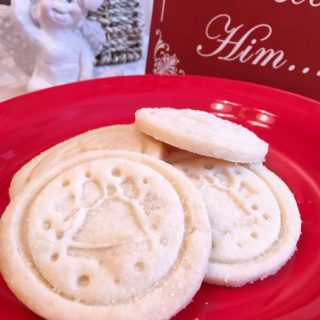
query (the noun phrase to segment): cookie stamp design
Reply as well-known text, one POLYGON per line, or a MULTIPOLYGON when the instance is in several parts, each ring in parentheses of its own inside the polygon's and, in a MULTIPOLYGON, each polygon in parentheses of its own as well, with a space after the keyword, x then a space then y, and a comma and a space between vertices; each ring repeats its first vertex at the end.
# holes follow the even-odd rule
POLYGON ((189 180, 180 172, 159 160, 140 154, 121 151, 84 153, 53 167, 52 171, 33 180, 16 200, 12 202, 1 220, 0 252, 8 258, 0 260, 2 273, 9 286, 23 302, 44 318, 53 318, 62 312, 65 316, 72 311, 77 319, 84 319, 89 315, 95 319, 119 319, 126 315, 125 319, 161 319, 170 317, 186 305, 199 288, 207 266, 211 241, 208 217, 200 196, 189 180), (47 308, 48 301, 55 301, 51 310, 47 308))
POLYGON ((206 205, 212 230, 212 242, 210 259, 206 279, 210 283, 231 286, 239 286, 265 277, 275 272, 290 258, 293 253, 300 234, 300 216, 294 198, 282 181, 261 165, 249 166, 247 167, 230 163, 220 160, 201 157, 195 157, 191 159, 176 162, 175 166, 184 172, 194 183, 200 191, 206 205), (263 172, 262 178, 255 172, 263 172), (278 193, 282 194, 279 200, 278 193))
POLYGON ((78 299, 88 304, 118 303, 142 292, 156 283, 169 271, 177 258, 183 237, 183 209, 173 187, 157 173, 130 161, 118 161, 115 166, 113 160, 92 162, 88 168, 82 172, 77 167, 66 172, 56 178, 42 190, 31 205, 26 217, 28 226, 28 245, 30 252, 29 260, 34 262, 34 267, 47 283, 61 293, 71 299, 78 299), (161 265, 161 272, 152 272, 158 270, 157 265, 161 265), (152 191, 145 187, 152 184, 152 191), (166 245, 161 243, 165 237, 166 245), (134 278, 126 277, 134 274, 134 278), (54 198, 49 195, 55 194, 54 198), (174 233, 169 232, 173 229, 174 233))

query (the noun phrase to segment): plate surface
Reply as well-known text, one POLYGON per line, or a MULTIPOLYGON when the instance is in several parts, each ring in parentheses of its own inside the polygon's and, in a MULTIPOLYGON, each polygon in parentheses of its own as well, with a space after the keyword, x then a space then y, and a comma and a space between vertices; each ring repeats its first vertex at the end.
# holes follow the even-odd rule
MULTIPOLYGON (((106 125, 134 122, 134 111, 143 106, 147 107, 169 106, 180 108, 193 108, 208 111, 246 126, 270 143, 270 150, 267 160, 267 166, 278 174, 288 185, 294 193, 302 215, 302 233, 296 254, 279 273, 260 282, 234 289, 203 285, 191 304, 173 319, 178 320, 249 319, 320 319, 320 178, 320 103, 300 96, 261 86, 229 80, 200 77, 173 77, 139 76, 96 80, 63 86, 19 97, 0 104, 0 212, 3 212, 8 203, 8 187, 13 174, 24 163, 41 151, 65 139, 90 129, 106 125)), ((0 319, 25 320, 40 319, 17 301, 0 276, 0 319)))

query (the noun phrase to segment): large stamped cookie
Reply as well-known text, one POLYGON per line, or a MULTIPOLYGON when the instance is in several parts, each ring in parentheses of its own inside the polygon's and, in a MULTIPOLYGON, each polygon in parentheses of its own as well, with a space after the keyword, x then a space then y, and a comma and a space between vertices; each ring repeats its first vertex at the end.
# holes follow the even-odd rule
POLYGON ((210 260, 206 276, 206 281, 215 284, 229 286, 238 286, 264 278, 278 271, 294 253, 300 234, 301 223, 300 216, 294 197, 283 181, 265 167, 261 165, 242 166, 219 160, 201 157, 175 163, 175 166, 186 173, 200 190, 208 211, 212 232, 212 246, 210 260))
POLYGON ((82 152, 107 149, 125 150, 139 152, 148 154, 157 158, 162 158, 164 150, 161 142, 158 141, 142 133, 136 129, 134 125, 114 125, 89 131, 62 142, 55 146, 47 150, 34 158, 21 168, 14 176, 9 191, 11 199, 20 191, 27 182, 41 172, 46 170, 50 170, 51 166, 67 157, 69 157, 82 152))
POLYGON ((188 109, 158 108, 144 108, 136 111, 136 124, 139 130, 161 141, 181 149, 201 155, 242 163, 260 163, 264 160, 268 150, 268 144, 259 138, 252 132, 242 126, 217 117, 210 113, 188 109))
POLYGON ((143 320, 168 319, 189 303, 200 286, 206 271, 210 251, 211 237, 207 213, 199 192, 190 181, 178 170, 161 161, 142 154, 123 151, 98 151, 79 154, 52 167, 50 171, 33 179, 9 205, 0 221, 0 264, 3 277, 11 289, 22 302, 39 315, 47 319, 107 320, 122 319, 143 320))

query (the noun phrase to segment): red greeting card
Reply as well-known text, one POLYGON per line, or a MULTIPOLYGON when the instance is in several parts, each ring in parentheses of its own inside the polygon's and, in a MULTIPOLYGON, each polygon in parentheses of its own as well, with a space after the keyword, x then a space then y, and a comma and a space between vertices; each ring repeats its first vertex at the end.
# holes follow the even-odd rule
POLYGON ((253 82, 283 89, 294 92, 320 100, 320 0, 203 0, 199 1, 191 0, 155 0, 149 47, 147 67, 147 73, 160 74, 188 74, 214 76, 253 82))

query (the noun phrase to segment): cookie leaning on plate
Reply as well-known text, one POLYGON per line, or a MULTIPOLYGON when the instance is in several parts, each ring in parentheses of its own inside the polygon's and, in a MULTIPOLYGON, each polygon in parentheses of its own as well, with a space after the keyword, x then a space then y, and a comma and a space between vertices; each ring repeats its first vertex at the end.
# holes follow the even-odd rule
POLYGON ((299 211, 293 195, 283 181, 265 167, 261 165, 255 165, 243 166, 220 160, 203 157, 194 158, 177 162, 174 165, 186 174, 200 190, 208 211, 212 233, 212 243, 211 254, 205 281, 214 284, 229 286, 241 286, 247 283, 262 279, 277 272, 290 258, 294 253, 301 230, 301 221, 299 211))
POLYGON ((3 277, 11 289, 22 302, 39 315, 47 319, 114 320, 127 319, 138 320, 168 319, 186 305, 199 288, 205 273, 209 256, 211 239, 208 217, 201 196, 190 180, 175 168, 161 161, 142 154, 122 151, 97 151, 75 155, 70 159, 53 166, 51 170, 32 179, 9 205, 0 221, 0 264, 3 277))
POLYGON ((10 197, 13 198, 23 187, 29 181, 38 174, 46 170, 50 170, 51 166, 67 157, 69 157, 82 152, 107 149, 117 150, 124 149, 122 150, 134 151, 148 154, 157 158, 162 158, 164 150, 161 142, 155 140, 151 137, 145 135, 139 131, 132 125, 116 125, 98 128, 76 136, 60 143, 48 149, 25 164, 14 176, 11 183, 9 191, 10 197))
POLYGON ((137 111, 135 115, 135 123, 138 129, 156 139, 181 149, 201 155, 222 159, 239 163, 258 163, 263 162, 268 150, 268 144, 259 138, 252 132, 242 126, 226 120, 217 117, 207 112, 188 109, 158 108, 144 108, 137 111))

